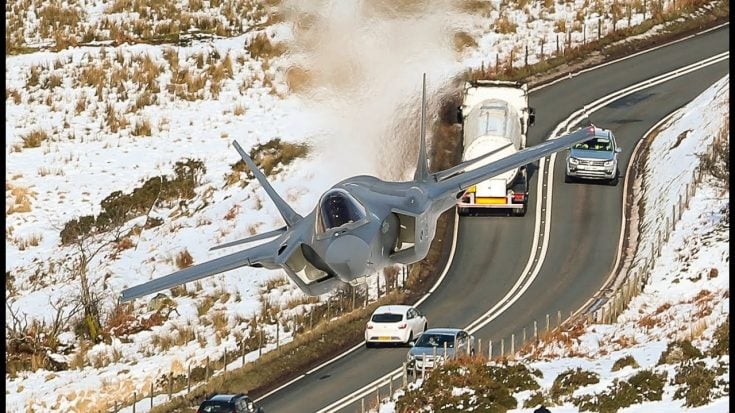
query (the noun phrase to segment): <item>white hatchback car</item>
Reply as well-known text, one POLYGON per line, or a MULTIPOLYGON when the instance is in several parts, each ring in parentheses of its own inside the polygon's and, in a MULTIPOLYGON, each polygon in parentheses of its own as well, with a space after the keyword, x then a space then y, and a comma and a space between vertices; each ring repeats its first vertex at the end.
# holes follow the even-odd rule
POLYGON ((371 347, 376 344, 383 343, 397 343, 408 344, 421 334, 428 328, 428 324, 426 316, 413 307, 406 305, 389 305, 378 307, 373 313, 370 319, 367 323, 365 333, 365 343, 366 347, 371 347))

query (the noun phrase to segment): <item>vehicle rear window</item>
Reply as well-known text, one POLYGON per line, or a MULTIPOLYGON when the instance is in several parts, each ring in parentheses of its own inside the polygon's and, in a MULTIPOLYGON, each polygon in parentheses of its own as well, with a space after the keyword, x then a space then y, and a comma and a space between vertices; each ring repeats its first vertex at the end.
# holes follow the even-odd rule
POLYGON ((386 323, 397 322, 402 321, 404 315, 400 314, 381 313, 383 314, 376 314, 372 316, 372 322, 381 323, 386 323))
POLYGON ((232 406, 229 405, 229 403, 222 401, 223 402, 213 401, 204 401, 200 407, 199 412, 204 413, 230 413, 234 410, 232 406))

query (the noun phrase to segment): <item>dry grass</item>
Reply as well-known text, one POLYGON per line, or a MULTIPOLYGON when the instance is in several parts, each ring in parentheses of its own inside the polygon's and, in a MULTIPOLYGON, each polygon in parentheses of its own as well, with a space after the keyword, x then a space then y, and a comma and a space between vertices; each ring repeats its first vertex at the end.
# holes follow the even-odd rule
POLYGON ((473 37, 467 33, 462 31, 463 32, 456 32, 453 37, 453 44, 455 52, 460 52, 466 48, 473 48, 477 47, 477 43, 473 37))
POLYGON ((152 130, 151 123, 149 119, 145 117, 141 119, 137 119, 134 127, 131 133, 134 136, 152 136, 152 130))
POLYGON ((113 134, 130 125, 128 121, 123 114, 118 114, 113 105, 108 103, 105 110, 105 124, 113 134))
POLYGON ((267 34, 263 33, 259 33, 250 40, 246 48, 252 57, 256 59, 267 59, 273 57, 279 56, 285 52, 286 48, 285 44, 273 44, 267 34))
POLYGON ((6 216, 15 213, 25 213, 31 211, 31 202, 37 195, 37 193, 25 187, 17 186, 6 182, 6 192, 10 190, 10 195, 14 197, 14 201, 6 211, 6 216))
POLYGON ((212 296, 205 296, 197 305, 197 314, 201 317, 207 314, 211 308, 212 308, 216 301, 216 297, 212 296))
POLYGON ((302 92, 309 89, 313 82, 312 74, 309 70, 299 66, 292 66, 287 69, 285 78, 289 91, 296 93, 302 92))
POLYGON ((48 135, 47 132, 41 129, 36 129, 21 137, 23 144, 23 148, 35 148, 40 147, 42 143, 48 139, 48 135))
POLYGON ((502 34, 506 34, 515 33, 517 29, 517 24, 510 21, 507 15, 501 14, 495 23, 494 28, 495 32, 502 34))
POLYGON ((22 101, 20 93, 18 90, 12 88, 8 88, 7 90, 6 88, 6 100, 11 99, 14 104, 19 105, 22 101))
POLYGON ((560 19, 555 22, 554 27, 554 32, 559 33, 566 33, 567 31, 567 27, 566 20, 562 19, 560 19))
POLYGON ((193 258, 186 248, 177 254, 175 261, 177 268, 182 269, 189 267, 193 264, 193 258))
POLYGON ((238 104, 234 107, 233 112, 233 114, 236 116, 241 116, 245 114, 246 113, 246 109, 244 105, 240 104, 238 104))
POLYGON ((38 246, 40 242, 43 238, 41 234, 31 234, 26 237, 17 237, 12 239, 12 243, 17 246, 20 251, 23 251, 30 247, 38 246))

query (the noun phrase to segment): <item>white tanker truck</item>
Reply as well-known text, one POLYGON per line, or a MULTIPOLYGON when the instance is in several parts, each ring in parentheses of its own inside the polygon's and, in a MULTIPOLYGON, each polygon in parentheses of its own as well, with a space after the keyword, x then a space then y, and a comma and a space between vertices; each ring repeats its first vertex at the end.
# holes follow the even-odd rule
MULTIPOLYGON (((458 109, 458 121, 462 124, 463 144, 463 152, 462 161, 476 158, 489 153, 493 154, 473 165, 470 170, 510 155, 525 148, 528 127, 534 123, 535 117, 534 109, 528 106, 527 84, 509 81, 476 80, 466 82, 463 95, 463 103, 458 109)), ((523 166, 517 169, 506 172, 471 187, 458 198, 458 211, 460 215, 472 215, 493 209, 507 211, 516 216, 522 216, 526 213, 528 201, 527 167, 523 166)))

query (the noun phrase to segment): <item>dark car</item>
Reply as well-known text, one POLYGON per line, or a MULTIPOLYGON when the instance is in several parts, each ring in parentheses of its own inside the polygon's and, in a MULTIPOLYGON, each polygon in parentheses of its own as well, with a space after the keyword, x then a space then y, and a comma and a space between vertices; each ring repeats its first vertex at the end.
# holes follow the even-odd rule
POLYGON ((236 395, 228 394, 220 394, 213 396, 201 404, 196 413, 264 413, 263 407, 259 407, 245 394, 241 393, 236 395))

